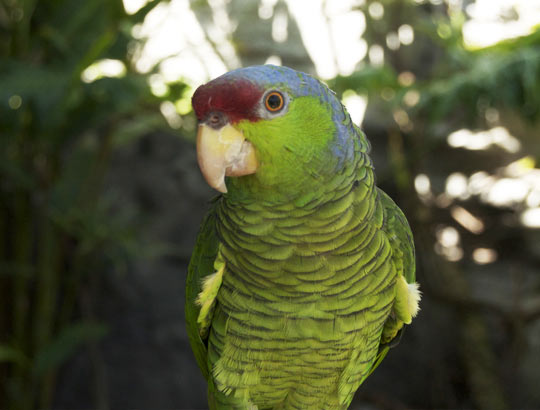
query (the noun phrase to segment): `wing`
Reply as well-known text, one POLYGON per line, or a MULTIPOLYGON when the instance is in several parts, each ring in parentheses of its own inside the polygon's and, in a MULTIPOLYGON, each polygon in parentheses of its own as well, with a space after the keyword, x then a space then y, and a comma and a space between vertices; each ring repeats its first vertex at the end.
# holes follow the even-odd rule
POLYGON ((213 300, 221 283, 211 279, 216 278, 215 265, 218 253, 219 242, 216 230, 216 218, 215 209, 219 197, 212 201, 211 206, 201 225, 188 269, 188 274, 186 284, 186 292, 185 311, 188 335, 190 343, 198 364, 204 376, 208 381, 207 348, 207 336, 213 310, 213 300), (202 291, 214 288, 212 295, 207 295, 202 291), (200 311, 205 309, 202 316, 200 311))
POLYGON ((376 358, 370 370, 369 375, 380 364, 390 349, 398 344, 404 324, 409 324, 417 313, 419 309, 418 304, 421 296, 415 281, 415 252, 412 234, 406 218, 401 210, 385 192, 377 188, 380 200, 384 210, 384 220, 382 228, 389 240, 392 250, 392 261, 397 271, 398 275, 396 282, 396 297, 391 314, 385 323, 381 339, 381 344, 376 358))
POLYGON ((377 188, 384 210, 384 218, 383 229, 389 238, 393 252, 392 259, 399 272, 405 279, 407 283, 415 283, 415 251, 412 233, 406 218, 401 210, 385 192, 377 188))

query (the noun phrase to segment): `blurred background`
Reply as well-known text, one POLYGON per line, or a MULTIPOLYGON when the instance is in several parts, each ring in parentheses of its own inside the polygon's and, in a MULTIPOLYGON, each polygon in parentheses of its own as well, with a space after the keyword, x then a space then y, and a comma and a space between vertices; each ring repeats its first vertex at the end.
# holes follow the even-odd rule
POLYGON ((539 409, 540 397, 540 2, 536 0, 250 0, 123 0, 0 0, 0 409, 206 409, 206 386, 189 348, 184 323, 184 287, 188 261, 207 202, 215 195, 201 178, 196 162, 194 143, 196 123, 189 100, 196 86, 233 68, 267 62, 285 65, 317 75, 336 91, 371 140, 379 185, 405 210, 415 236, 419 282, 423 293, 422 310, 401 341, 358 392, 351 409, 539 409))

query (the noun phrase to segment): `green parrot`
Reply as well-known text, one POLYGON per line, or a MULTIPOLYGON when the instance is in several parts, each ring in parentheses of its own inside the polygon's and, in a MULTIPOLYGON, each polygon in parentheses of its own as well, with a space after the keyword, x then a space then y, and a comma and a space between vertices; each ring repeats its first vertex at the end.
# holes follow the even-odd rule
POLYGON ((315 78, 289 68, 266 65, 238 69, 225 74, 198 88, 191 101, 199 122, 197 141, 198 162, 207 184, 223 193, 214 200, 202 224, 188 269, 185 307, 189 339, 197 361, 208 384, 208 400, 210 409, 346 409, 360 385, 382 360, 392 345, 419 310, 420 293, 415 282, 415 259, 412 235, 405 216, 392 199, 375 185, 374 169, 369 154, 370 145, 362 131, 352 123, 349 114, 333 92, 315 78))

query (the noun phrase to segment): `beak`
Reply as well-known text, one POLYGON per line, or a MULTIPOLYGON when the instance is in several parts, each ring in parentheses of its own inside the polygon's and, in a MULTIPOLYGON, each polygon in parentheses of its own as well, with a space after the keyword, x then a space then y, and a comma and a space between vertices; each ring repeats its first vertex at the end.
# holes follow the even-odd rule
POLYGON ((199 166, 204 177, 208 184, 213 188, 223 193, 227 192, 225 181, 225 176, 241 176, 255 173, 258 167, 258 163, 253 146, 250 142, 245 139, 242 133, 231 125, 227 124, 218 129, 213 128, 205 124, 200 124, 198 129, 197 140, 197 155, 199 166))

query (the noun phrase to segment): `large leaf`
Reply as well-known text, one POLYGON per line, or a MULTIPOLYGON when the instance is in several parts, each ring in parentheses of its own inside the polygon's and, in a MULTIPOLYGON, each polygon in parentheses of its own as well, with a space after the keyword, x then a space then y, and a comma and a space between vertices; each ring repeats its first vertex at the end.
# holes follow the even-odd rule
POLYGON ((34 366, 33 370, 35 376, 39 377, 49 370, 57 367, 63 363, 74 354, 77 348, 81 347, 83 344, 97 341, 104 337, 107 332, 107 328, 104 324, 86 322, 74 324, 64 328, 55 339, 38 352, 34 360, 34 366))
POLYGON ((16 363, 16 364, 25 366, 28 365, 28 358, 18 349, 14 347, 8 345, 2 344, 4 345, 0 345, 0 363, 7 362, 16 363))

